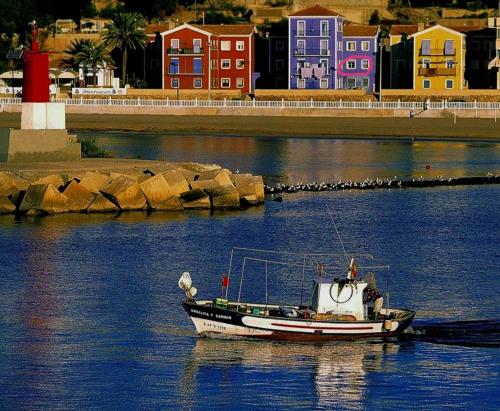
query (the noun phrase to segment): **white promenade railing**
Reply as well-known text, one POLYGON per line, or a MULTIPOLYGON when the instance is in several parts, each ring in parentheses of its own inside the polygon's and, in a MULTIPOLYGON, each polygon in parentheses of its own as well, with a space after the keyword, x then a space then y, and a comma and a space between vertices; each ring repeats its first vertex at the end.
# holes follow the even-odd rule
MULTIPOLYGON (((91 106, 95 107, 104 106, 154 107, 185 108, 195 107, 206 108, 219 108, 223 107, 244 108, 258 108, 277 109, 281 108, 304 109, 341 109, 378 110, 382 109, 419 111, 424 110, 500 110, 500 102, 456 102, 444 100, 437 102, 430 102, 426 101, 418 102, 388 101, 345 101, 341 100, 331 101, 310 100, 302 101, 291 101, 283 100, 273 101, 249 100, 207 100, 195 99, 187 100, 163 99, 150 99, 138 98, 134 99, 90 98, 69 98, 65 99, 55 99, 54 102, 64 103, 69 106, 91 106)), ((8 105, 21 105, 21 98, 0 98, 0 112, 8 105)))

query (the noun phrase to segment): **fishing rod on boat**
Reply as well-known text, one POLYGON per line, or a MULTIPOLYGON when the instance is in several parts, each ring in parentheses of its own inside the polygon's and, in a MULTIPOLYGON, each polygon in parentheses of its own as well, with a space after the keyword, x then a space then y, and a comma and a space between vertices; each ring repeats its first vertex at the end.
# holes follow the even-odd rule
POLYGON ((331 210, 329 206, 327 206, 327 210, 336 232, 338 238, 342 248, 347 264, 349 264, 349 259, 345 248, 341 237, 336 224, 331 210))

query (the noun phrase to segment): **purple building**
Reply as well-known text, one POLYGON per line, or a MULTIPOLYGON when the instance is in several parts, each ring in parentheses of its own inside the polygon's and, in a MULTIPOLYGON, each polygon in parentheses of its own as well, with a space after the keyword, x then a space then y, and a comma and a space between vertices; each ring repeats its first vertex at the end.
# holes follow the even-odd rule
POLYGON ((364 26, 344 25, 344 18, 335 12, 320 6, 315 6, 295 13, 289 16, 289 74, 288 89, 335 89, 364 88, 370 92, 374 91, 375 81, 378 26, 364 26))
POLYGON ((288 89, 337 89, 339 84, 335 68, 342 57, 338 47, 342 40, 343 18, 337 13, 320 6, 315 6, 295 13, 289 16, 289 80, 288 89))
POLYGON ((339 78, 343 78, 342 89, 362 88, 370 92, 375 92, 376 84, 377 62, 377 41, 379 33, 379 26, 367 26, 345 25, 343 32, 343 57, 337 67, 338 74, 339 78))

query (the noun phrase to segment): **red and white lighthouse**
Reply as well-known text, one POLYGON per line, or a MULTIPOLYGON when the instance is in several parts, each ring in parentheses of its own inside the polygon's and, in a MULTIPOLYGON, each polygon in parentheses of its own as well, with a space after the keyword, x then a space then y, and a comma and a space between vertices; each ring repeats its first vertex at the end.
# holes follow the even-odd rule
POLYGON ((32 103, 45 103, 49 102, 49 87, 50 83, 49 72, 49 53, 40 51, 38 43, 38 31, 35 20, 32 23, 32 40, 31 49, 24 52, 23 55, 24 66, 23 71, 23 86, 22 101, 32 103))

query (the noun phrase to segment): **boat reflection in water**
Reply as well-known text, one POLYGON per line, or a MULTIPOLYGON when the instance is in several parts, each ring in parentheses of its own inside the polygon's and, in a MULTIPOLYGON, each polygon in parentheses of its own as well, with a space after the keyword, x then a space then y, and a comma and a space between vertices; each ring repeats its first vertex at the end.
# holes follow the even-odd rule
POLYGON ((288 344, 272 342, 214 339, 204 339, 198 338, 190 356, 180 385, 191 392, 183 398, 196 397, 210 392, 211 406, 223 406, 229 396, 233 396, 233 406, 252 406, 261 403, 264 396, 269 399, 269 404, 278 403, 285 408, 308 407, 347 409, 360 406, 366 397, 369 384, 367 378, 370 373, 380 371, 392 366, 385 362, 387 356, 399 352, 400 342, 338 342, 326 344, 288 344), (256 387, 263 395, 256 399, 255 392, 256 387), (261 377, 263 373, 270 374, 264 381, 261 377), (203 385, 197 385, 197 381, 203 381, 203 385), (316 392, 316 399, 310 392, 316 392))

